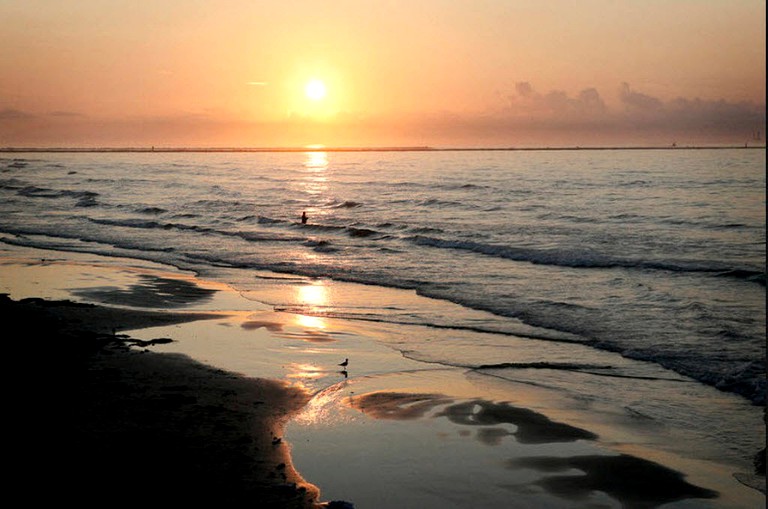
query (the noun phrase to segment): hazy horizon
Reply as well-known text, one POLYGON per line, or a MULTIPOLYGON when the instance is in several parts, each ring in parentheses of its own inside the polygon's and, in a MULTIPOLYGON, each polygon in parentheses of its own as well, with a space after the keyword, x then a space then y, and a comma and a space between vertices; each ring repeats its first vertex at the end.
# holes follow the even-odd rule
POLYGON ((766 149, 766 144, 762 141, 739 145, 731 144, 667 145, 612 145, 512 146, 381 146, 330 146, 320 145, 263 147, 259 146, 89 146, 0 146, 0 153, 14 153, 37 152, 41 153, 92 152, 144 152, 148 153, 199 152, 295 152, 299 153, 316 152, 448 152, 475 151, 558 151, 667 150, 766 149))
POLYGON ((307 0, 281 4, 236 0, 216 2, 169 0, 137 7, 132 2, 85 0, 74 3, 37 0, 0 2, 0 15, 6 22, 0 37, 0 147, 295 147, 320 144, 334 147, 407 146, 499 148, 503 147, 744 145, 765 140, 765 1, 680 0, 675 2, 528 1, 484 1, 460 3, 444 1, 361 3, 344 0, 320 4, 307 0))

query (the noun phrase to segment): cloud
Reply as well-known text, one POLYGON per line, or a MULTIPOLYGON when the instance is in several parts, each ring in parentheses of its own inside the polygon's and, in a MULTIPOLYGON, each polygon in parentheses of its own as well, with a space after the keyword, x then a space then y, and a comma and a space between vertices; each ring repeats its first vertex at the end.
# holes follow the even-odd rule
POLYGON ((654 97, 631 90, 630 85, 626 82, 621 85, 619 97, 623 105, 629 110, 645 113, 657 111, 660 111, 665 107, 662 101, 654 97))
POLYGON ((503 106, 497 111, 489 113, 485 121, 485 126, 500 132, 506 130, 510 132, 528 130, 568 133, 570 139, 578 140, 580 134, 605 135, 617 138, 644 140, 687 139, 694 143, 706 143, 718 140, 724 143, 742 143, 758 130, 765 131, 765 105, 748 102, 736 102, 703 100, 698 98, 680 98, 665 100, 634 89, 627 83, 623 83, 618 87, 615 101, 610 105, 595 88, 586 88, 574 96, 560 90, 553 90, 543 93, 538 91, 528 82, 520 82, 515 84, 513 93, 506 95, 503 106))
POLYGON ((533 89, 529 82, 520 82, 515 85, 515 87, 517 94, 523 97, 529 97, 533 95, 533 89))
MULTIPOLYGON (((479 147, 665 145, 752 144, 756 132, 765 133, 765 104, 679 97, 671 100, 655 97, 623 82, 606 96, 596 88, 588 87, 574 94, 560 90, 538 91, 530 82, 518 82, 509 90, 498 91, 496 107, 477 114, 448 112, 382 116, 341 113, 323 121, 294 113, 279 121, 263 121, 223 116, 216 111, 167 117, 100 118, 67 111, 56 111, 39 115, 8 107, 0 110, 0 146, 26 145, 77 146, 301 146, 313 143, 344 146, 418 145, 479 147)), ((266 82, 253 81, 251 86, 267 86, 266 82)))
POLYGON ((58 110, 45 113, 36 114, 11 108, 0 109, 0 120, 19 122, 22 122, 32 120, 42 120, 47 117, 49 118, 72 119, 86 117, 82 113, 70 111, 66 111, 58 110))
POLYGON ((77 118, 84 117, 85 115, 81 113, 69 111, 53 111, 48 114, 53 117, 72 118, 77 118))
POLYGON ((606 114, 606 105, 596 88, 583 89, 576 97, 571 97, 564 91, 554 90, 544 94, 537 93, 529 82, 520 82, 515 85, 516 95, 508 97, 508 114, 540 119, 551 118, 568 119, 583 119, 587 120, 606 114))
POLYGON ((250 81, 246 83, 248 84, 246 85, 255 86, 268 86, 268 82, 260 81, 250 81))
POLYGON ((606 110, 606 106, 599 94, 597 90, 593 88, 585 89, 580 92, 578 98, 579 104, 583 105, 588 109, 586 110, 603 112, 606 110))
POLYGON ((23 111, 7 108, 0 110, 0 120, 17 120, 30 119, 36 117, 29 113, 23 111))

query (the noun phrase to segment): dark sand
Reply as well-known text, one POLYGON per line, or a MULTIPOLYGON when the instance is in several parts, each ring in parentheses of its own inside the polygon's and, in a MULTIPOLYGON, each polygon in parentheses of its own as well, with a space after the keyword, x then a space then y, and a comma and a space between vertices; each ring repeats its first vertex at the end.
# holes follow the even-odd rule
POLYGON ((8 386, 13 402, 7 415, 10 425, 12 488, 22 506, 70 502, 111 507, 144 504, 155 507, 159 504, 226 507, 240 506, 302 508, 320 507, 317 488, 304 482, 291 465, 289 452, 281 437, 286 419, 305 404, 308 395, 273 380, 247 379, 203 365, 183 356, 148 352, 144 347, 129 346, 131 339, 113 331, 214 317, 219 315, 138 312, 59 301, 55 303, 32 298, 16 302, 1 295, 0 312, 5 325, 4 342, 7 361, 18 366, 8 386))

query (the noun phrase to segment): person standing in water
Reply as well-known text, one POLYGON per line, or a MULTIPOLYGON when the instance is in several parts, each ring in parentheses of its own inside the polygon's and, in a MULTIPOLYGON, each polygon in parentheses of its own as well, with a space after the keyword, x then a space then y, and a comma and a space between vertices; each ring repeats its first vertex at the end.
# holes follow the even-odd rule
POLYGON ((306 211, 302 212, 301 221, 302 224, 306 224, 308 219, 306 212, 304 212, 306 211))

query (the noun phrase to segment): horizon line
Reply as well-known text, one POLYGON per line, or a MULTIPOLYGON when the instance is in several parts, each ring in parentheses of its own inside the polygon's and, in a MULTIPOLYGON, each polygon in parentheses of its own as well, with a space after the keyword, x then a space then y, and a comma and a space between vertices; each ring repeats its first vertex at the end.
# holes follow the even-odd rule
POLYGON ((766 149, 766 145, 674 145, 610 146, 553 146, 535 147, 531 146, 517 147, 513 146, 505 147, 461 147, 403 146, 375 146, 357 147, 333 146, 325 147, 316 145, 300 147, 175 147, 140 146, 135 147, 0 147, 0 153, 21 153, 26 152, 41 153, 162 153, 229 152, 233 153, 240 152, 401 152, 439 152, 462 151, 565 151, 588 150, 692 150, 715 149, 766 149))

